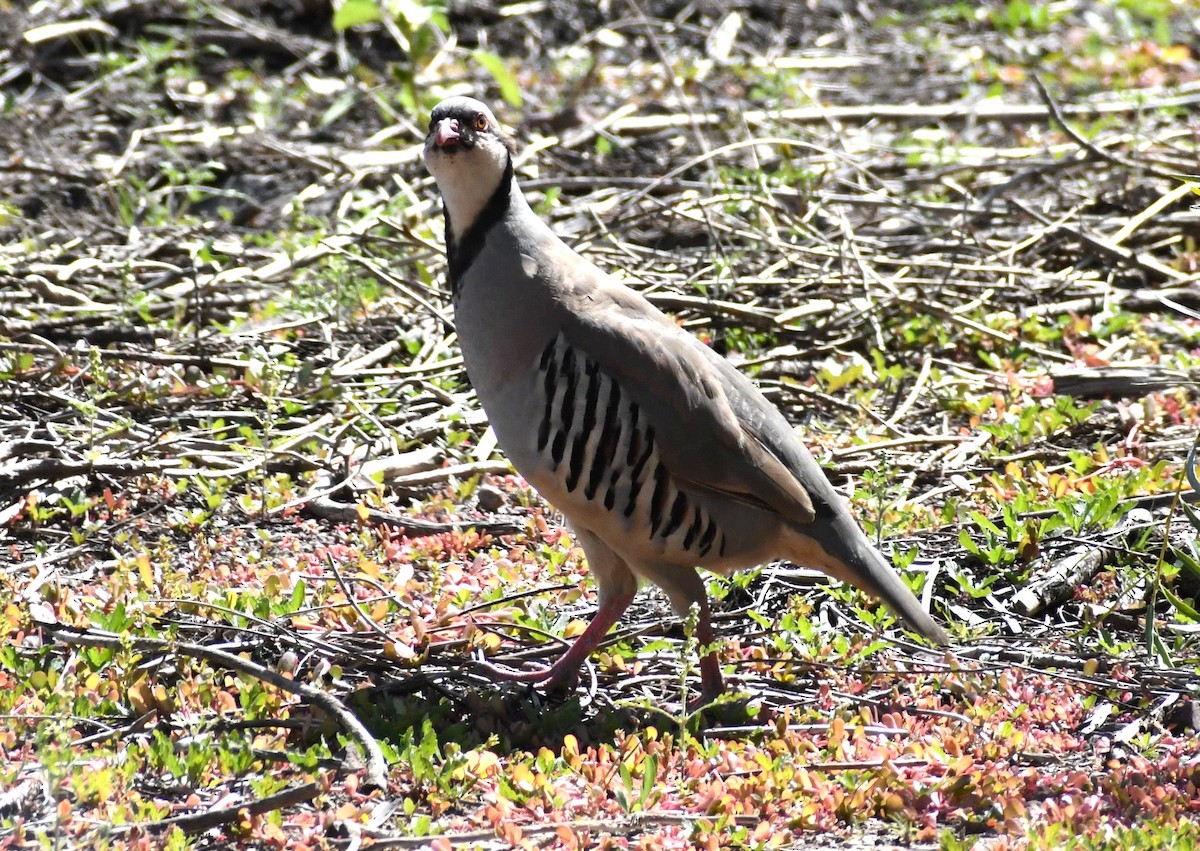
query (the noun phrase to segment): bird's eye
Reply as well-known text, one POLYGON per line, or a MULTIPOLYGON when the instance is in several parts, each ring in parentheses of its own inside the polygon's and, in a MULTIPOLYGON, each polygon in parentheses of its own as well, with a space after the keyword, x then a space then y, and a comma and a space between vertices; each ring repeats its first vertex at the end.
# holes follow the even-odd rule
POLYGON ((486 116, 481 113, 476 115, 473 121, 473 126, 476 131, 484 131, 488 129, 488 120, 486 116))

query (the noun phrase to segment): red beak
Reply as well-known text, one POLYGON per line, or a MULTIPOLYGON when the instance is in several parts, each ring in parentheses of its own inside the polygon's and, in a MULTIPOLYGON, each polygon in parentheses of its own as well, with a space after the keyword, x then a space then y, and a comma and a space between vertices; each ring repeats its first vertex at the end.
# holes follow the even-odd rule
POLYGON ((437 147, 456 146, 461 142, 459 127, 457 120, 452 118, 444 118, 436 125, 434 136, 434 142, 437 147))

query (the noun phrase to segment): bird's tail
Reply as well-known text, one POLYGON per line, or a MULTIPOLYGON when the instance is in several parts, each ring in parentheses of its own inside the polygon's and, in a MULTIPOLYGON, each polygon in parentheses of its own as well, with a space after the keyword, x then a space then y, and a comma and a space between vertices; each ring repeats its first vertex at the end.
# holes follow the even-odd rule
POLYGON ((913 629, 930 642, 944 646, 950 643, 948 634, 924 609, 897 572, 870 543, 851 515, 839 512, 839 516, 828 522, 793 528, 790 556, 797 564, 816 568, 836 578, 849 583, 881 600, 913 629))

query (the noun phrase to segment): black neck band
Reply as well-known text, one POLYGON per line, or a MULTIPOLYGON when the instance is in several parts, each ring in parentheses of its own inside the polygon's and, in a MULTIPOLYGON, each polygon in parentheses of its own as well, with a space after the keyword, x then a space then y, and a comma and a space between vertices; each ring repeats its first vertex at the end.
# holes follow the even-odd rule
POLYGON ((462 276, 472 264, 482 249, 488 232, 504 215, 510 205, 513 177, 513 168, 511 154, 507 160, 503 175, 494 191, 475 219, 459 240, 455 238, 447 209, 442 205, 446 219, 446 233, 448 268, 448 279, 452 297, 458 296, 462 276))

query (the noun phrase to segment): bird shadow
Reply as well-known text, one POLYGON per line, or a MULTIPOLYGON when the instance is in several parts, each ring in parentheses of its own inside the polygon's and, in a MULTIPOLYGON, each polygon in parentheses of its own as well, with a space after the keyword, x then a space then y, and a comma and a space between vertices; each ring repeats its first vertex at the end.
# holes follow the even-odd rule
POLYGON ((606 692, 577 690, 564 695, 546 695, 531 685, 511 683, 414 682, 410 680, 385 681, 357 692, 348 705, 375 737, 400 747, 433 734, 439 748, 453 742, 462 752, 482 747, 499 754, 546 749, 559 752, 568 736, 573 736, 581 749, 611 741, 619 734, 651 729, 704 739, 710 729, 761 723, 749 695, 731 695, 703 708, 683 712, 679 704, 645 697, 612 700, 606 692))

